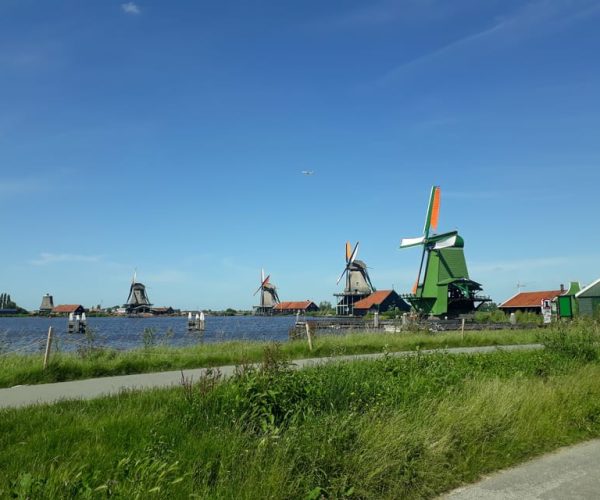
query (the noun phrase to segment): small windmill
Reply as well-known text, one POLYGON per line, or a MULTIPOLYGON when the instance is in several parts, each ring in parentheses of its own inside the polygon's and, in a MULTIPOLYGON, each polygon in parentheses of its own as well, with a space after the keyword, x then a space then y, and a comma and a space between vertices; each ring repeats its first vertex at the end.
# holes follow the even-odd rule
POLYGON ((353 304, 359 300, 373 293, 375 289, 371 282, 366 265, 363 261, 357 259, 359 244, 358 241, 353 249, 349 241, 346 244, 346 264, 336 284, 339 284, 343 277, 346 277, 344 292, 334 295, 338 298, 337 309, 337 314, 342 315, 349 315, 353 314, 353 304))
POLYGON ((127 302, 124 306, 128 314, 135 314, 149 312, 152 305, 147 294, 145 285, 141 283, 137 282, 137 273, 135 270, 134 272, 127 302))
POLYGON ((406 238, 401 241, 400 248, 407 248, 417 246, 423 247, 419 269, 412 293, 404 296, 420 314, 443 315, 455 316, 475 311, 484 302, 490 298, 477 296, 477 292, 482 290, 481 285, 470 279, 464 255, 464 239, 455 231, 439 234, 431 234, 431 230, 437 230, 438 225, 441 196, 441 191, 439 186, 432 187, 422 236, 415 238, 406 238))
POLYGON ((255 295, 260 292, 260 305, 255 307, 255 313, 261 315, 270 314, 274 306, 280 302, 275 286, 270 281, 270 274, 265 278, 264 268, 261 271, 261 278, 260 285, 253 295, 255 295))

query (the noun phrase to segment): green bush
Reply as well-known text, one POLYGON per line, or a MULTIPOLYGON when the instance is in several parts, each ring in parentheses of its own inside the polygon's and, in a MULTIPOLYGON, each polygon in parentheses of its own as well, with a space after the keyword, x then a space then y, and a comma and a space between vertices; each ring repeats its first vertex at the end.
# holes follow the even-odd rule
POLYGON ((549 350, 570 357, 590 361, 598 359, 600 346, 600 322, 590 319, 581 318, 570 322, 564 321, 560 321, 553 324, 539 333, 539 341, 549 350))

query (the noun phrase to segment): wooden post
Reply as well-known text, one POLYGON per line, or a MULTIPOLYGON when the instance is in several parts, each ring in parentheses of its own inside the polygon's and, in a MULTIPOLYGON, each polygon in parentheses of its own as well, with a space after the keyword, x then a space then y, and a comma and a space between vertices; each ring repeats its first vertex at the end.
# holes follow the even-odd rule
POLYGON ((465 318, 462 318, 461 325, 461 336, 462 340, 464 340, 465 324, 465 318))
POLYGON ((309 350, 312 351, 312 340, 311 336, 310 327, 307 320, 307 322, 305 324, 306 331, 309 350))
POLYGON ((50 326, 48 331, 46 348, 44 358, 43 367, 44 371, 47 368, 48 364, 53 334, 53 330, 52 326, 50 326))

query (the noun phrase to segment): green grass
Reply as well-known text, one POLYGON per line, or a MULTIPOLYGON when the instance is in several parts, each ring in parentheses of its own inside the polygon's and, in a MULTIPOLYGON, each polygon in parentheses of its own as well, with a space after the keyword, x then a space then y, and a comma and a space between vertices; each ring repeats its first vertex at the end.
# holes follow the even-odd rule
POLYGON ((70 402, 0 412, 0 497, 28 498, 150 498, 315 498, 429 498, 488 472, 506 467, 548 450, 600 435, 600 364, 594 358, 563 347, 559 338, 551 348, 543 351, 464 355, 431 355, 334 364, 298 371, 288 371, 277 348, 266 348, 262 372, 241 368, 237 377, 222 382, 216 373, 174 389, 132 393, 86 402, 70 402))
MULTIPOLYGON (((104 376, 237 364, 247 362, 259 361, 267 342, 240 341, 199 345, 185 348, 155 347, 129 351, 118 351, 104 348, 92 347, 79 353, 52 353, 49 368, 42 370, 42 355, 0 355, 0 387, 9 387, 20 384, 32 384, 54 382, 104 376)), ((382 352, 383 348, 393 351, 468 346, 519 344, 535 342, 536 330, 466 332, 463 339, 460 333, 413 334, 401 333, 351 333, 346 335, 320 336, 315 339, 313 351, 309 351, 306 341, 283 342, 281 349, 286 356, 294 359, 337 355, 382 352)))

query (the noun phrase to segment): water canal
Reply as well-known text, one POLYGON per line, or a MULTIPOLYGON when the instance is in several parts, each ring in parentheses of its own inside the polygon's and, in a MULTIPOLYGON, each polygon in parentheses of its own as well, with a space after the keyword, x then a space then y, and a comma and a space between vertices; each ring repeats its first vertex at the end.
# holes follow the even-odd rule
MULTIPOLYGON (((144 331, 151 328, 154 333, 154 340, 157 344, 165 343, 171 346, 184 346, 207 342, 220 342, 232 340, 284 341, 288 340, 288 332, 295 322, 295 316, 274 317, 252 316, 207 316, 204 334, 187 333, 187 317, 126 318, 104 317, 88 317, 88 326, 92 332, 98 345, 123 350, 140 348, 144 346, 144 331)), ((49 326, 53 326, 58 348, 67 351, 76 350, 83 340, 84 335, 66 334, 67 318, 19 317, 17 318, 0 318, 0 352, 37 352, 44 347, 49 326)))

